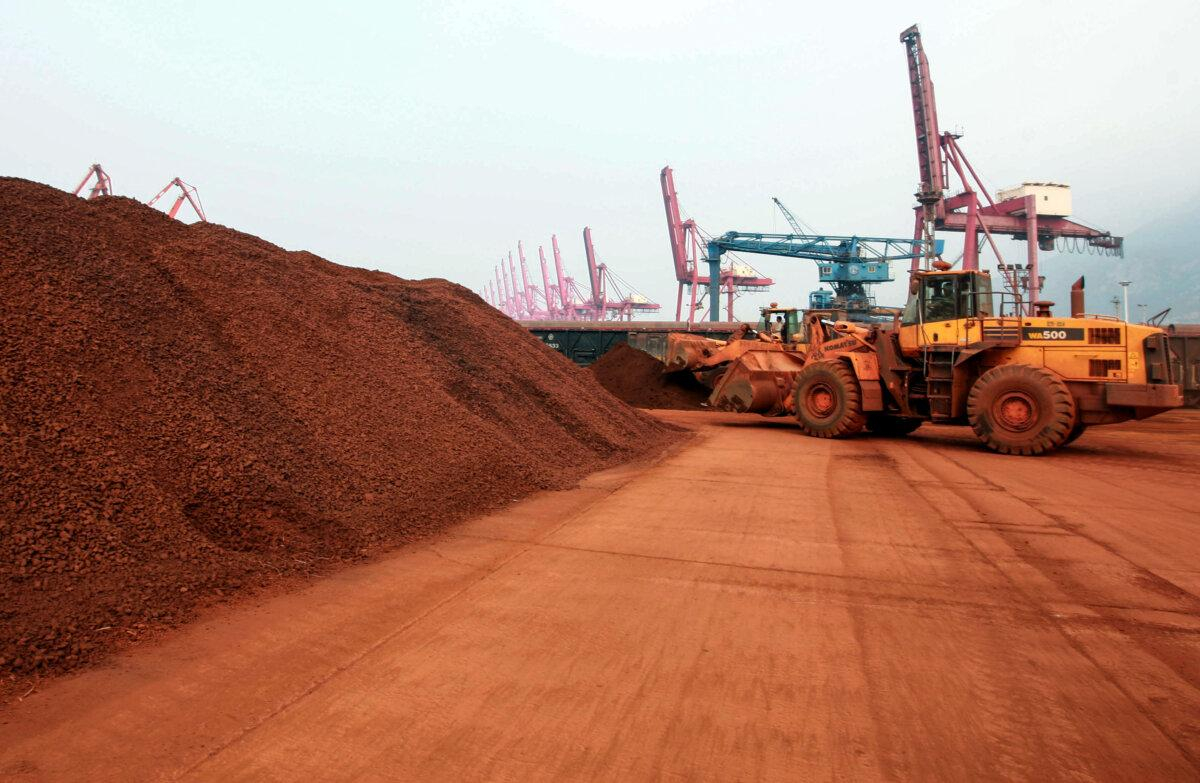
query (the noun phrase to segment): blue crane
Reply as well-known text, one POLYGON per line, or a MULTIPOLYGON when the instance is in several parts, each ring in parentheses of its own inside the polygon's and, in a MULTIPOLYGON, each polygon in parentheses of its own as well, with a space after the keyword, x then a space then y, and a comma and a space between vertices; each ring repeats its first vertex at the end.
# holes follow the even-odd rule
MULTIPOLYGON (((911 261, 923 256, 927 242, 910 238, 891 238, 802 234, 771 234, 732 231, 708 240, 706 258, 713 275, 719 272, 721 255, 727 252, 740 252, 814 260, 819 262, 819 280, 832 285, 833 295, 826 305, 851 309, 864 309, 872 305, 866 290, 866 285, 891 281, 890 261, 899 260, 911 261)), ((938 239, 933 252, 941 253, 943 243, 938 239)), ((791 222, 794 218, 785 212, 791 222)))

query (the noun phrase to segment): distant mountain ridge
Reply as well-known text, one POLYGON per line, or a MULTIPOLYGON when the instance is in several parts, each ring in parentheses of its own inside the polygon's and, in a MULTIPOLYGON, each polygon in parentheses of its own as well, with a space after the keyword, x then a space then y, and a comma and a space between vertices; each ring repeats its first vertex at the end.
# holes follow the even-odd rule
POLYGON ((1062 253, 1045 253, 1042 273, 1047 277, 1045 297, 1058 303, 1054 311, 1066 313, 1069 301, 1069 286, 1082 274, 1085 278, 1088 312, 1114 314, 1113 297, 1121 298, 1120 280, 1132 281, 1129 291, 1130 320, 1142 318, 1143 310, 1137 306, 1145 303, 1144 314, 1150 316, 1168 307, 1172 308, 1166 319, 1166 323, 1200 323, 1200 244, 1196 241, 1200 230, 1200 191, 1173 211, 1131 232, 1125 239, 1125 258, 1062 253))

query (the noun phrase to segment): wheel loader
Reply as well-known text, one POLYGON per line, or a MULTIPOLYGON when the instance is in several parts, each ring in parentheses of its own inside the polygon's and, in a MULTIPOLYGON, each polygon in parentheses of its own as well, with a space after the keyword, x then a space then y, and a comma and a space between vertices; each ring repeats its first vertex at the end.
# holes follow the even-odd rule
POLYGON ((722 410, 794 416, 801 430, 811 436, 834 439, 864 431, 896 437, 913 432, 924 423, 967 424, 989 449, 1003 454, 1040 455, 1075 441, 1089 426, 1145 418, 1182 405, 1182 389, 1173 377, 1168 344, 1164 330, 1099 316, 1052 317, 1049 303, 1037 303, 1035 316, 1004 314, 1003 298, 997 315, 989 272, 954 270, 940 262, 932 270, 913 272, 907 305, 888 323, 830 319, 828 312, 767 308, 757 330, 742 327, 727 341, 713 341, 686 334, 669 335, 666 371, 689 371, 713 388, 709 404, 722 410), (784 328, 773 332, 765 329, 782 317, 784 328))

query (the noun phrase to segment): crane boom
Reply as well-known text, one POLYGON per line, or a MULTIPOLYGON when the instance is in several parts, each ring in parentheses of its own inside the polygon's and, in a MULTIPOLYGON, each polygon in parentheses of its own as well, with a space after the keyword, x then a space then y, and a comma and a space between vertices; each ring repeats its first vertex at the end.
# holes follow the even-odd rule
POLYGON ((539 245, 538 250, 543 282, 543 296, 547 318, 553 318, 557 308, 554 302, 554 298, 548 270, 547 262, 543 247, 539 245))
POLYGON ((597 261, 592 240, 590 227, 584 227, 583 235, 586 259, 589 275, 592 304, 600 308, 604 307, 604 302, 601 265, 597 261))
POLYGON ((509 251, 507 256, 509 273, 512 281, 513 301, 513 305, 514 317, 520 317, 523 312, 522 294, 517 287, 517 278, 516 269, 511 251, 509 251))
POLYGON ((523 250, 523 243, 518 240, 518 252, 522 277, 526 310, 530 318, 535 317, 535 304, 533 295, 533 291, 530 285, 525 256, 523 250))
POLYGON ((731 231, 709 241, 710 245, 717 245, 722 252, 735 251, 825 261, 837 261, 852 260, 888 262, 895 260, 910 260, 921 244, 909 238, 890 238, 847 236, 754 233, 731 231))
POLYGON ((503 280, 504 294, 507 314, 514 318, 518 317, 519 314, 515 306, 515 298, 510 291, 509 284, 509 277, 502 260, 501 263, 501 269, 503 280))
POLYGON ((731 231, 708 241, 708 258, 719 258, 722 253, 733 251, 814 260, 820 262, 819 279, 832 285, 838 307, 859 308, 869 306, 871 301, 866 289, 869 284, 892 281, 889 263, 894 260, 910 260, 923 251, 923 243, 906 238, 892 238, 791 234, 768 234, 731 231))
POLYGON ((914 24, 901 33, 900 41, 905 45, 918 153, 920 187, 916 196, 922 204, 935 202, 942 197, 945 186, 945 179, 933 84, 930 76, 929 65, 922 43, 918 25, 914 24))
POLYGON ((805 230, 798 219, 777 197, 772 197, 773 202, 784 216, 796 235, 802 235, 812 233, 805 230))
POLYGON ((574 314, 569 302, 570 287, 564 273, 559 247, 556 235, 552 234, 552 248, 557 280, 560 303, 563 310, 573 317, 574 314))
POLYGON ((679 206, 677 193, 674 185, 672 169, 668 166, 663 168, 660 173, 660 181, 663 194, 666 217, 668 224, 670 244, 677 280, 684 281, 689 279, 690 275, 687 262, 685 232, 679 206))

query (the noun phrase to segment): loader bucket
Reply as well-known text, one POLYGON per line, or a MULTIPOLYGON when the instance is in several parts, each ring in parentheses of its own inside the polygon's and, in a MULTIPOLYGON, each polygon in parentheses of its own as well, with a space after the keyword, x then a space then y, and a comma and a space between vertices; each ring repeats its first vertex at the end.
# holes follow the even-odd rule
POLYGON ((688 333, 674 332, 668 334, 664 360, 664 373, 698 369, 706 358, 724 346, 724 342, 688 333))
POLYGON ((751 412, 769 415, 779 415, 787 412, 787 401, 792 392, 796 376, 804 365, 804 358, 797 353, 775 350, 748 351, 730 364, 710 396, 709 404, 716 409, 735 412, 751 412))

